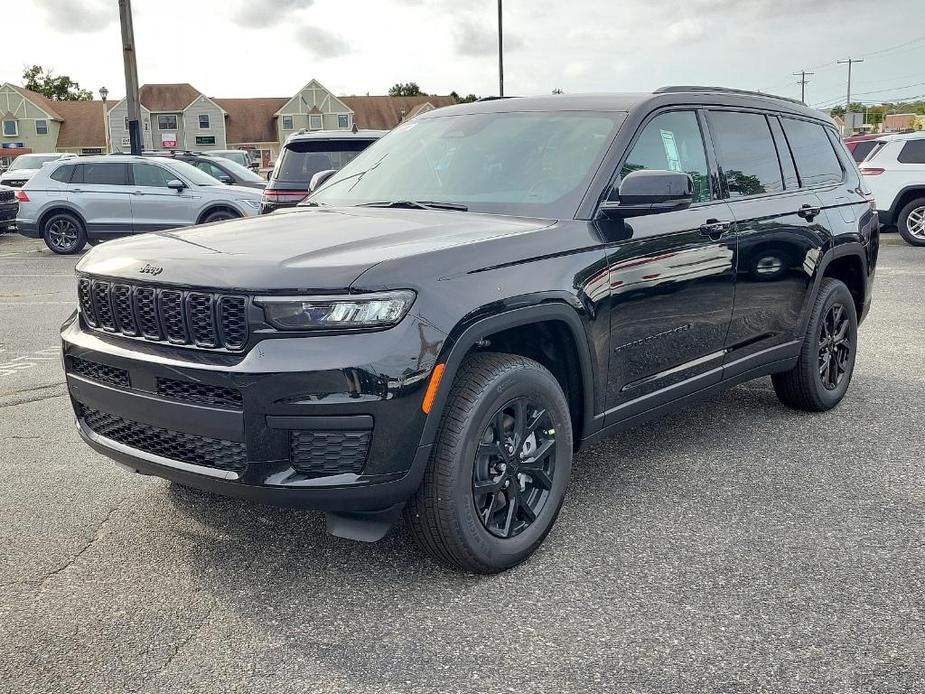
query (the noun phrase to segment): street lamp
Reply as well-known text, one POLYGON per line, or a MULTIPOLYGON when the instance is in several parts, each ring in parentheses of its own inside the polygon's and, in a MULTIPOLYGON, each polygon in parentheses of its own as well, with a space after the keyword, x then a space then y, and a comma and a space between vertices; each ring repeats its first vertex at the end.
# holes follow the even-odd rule
POLYGON ((107 102, 109 90, 104 86, 99 89, 99 94, 103 103, 104 109, 104 145, 106 153, 108 154, 110 150, 109 123, 109 116, 107 108, 107 102))

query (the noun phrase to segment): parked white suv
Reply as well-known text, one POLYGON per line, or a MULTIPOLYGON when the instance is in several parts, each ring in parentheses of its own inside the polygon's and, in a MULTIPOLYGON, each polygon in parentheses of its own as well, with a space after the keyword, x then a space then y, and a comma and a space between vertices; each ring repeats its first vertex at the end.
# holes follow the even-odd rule
POLYGON ((884 135, 859 166, 860 172, 865 176, 865 182, 875 197, 881 224, 886 225, 895 225, 906 242, 916 246, 925 246, 925 131, 899 135, 884 135))
POLYGON ((87 244, 122 235, 175 228, 255 215, 260 207, 261 189, 224 184, 188 163, 169 158, 111 155, 75 159, 45 166, 16 194, 20 204, 16 222, 19 233, 32 238, 42 238, 54 253, 69 254, 79 252, 87 244))
POLYGON ((0 175, 0 184, 16 188, 21 187, 45 165, 62 159, 75 158, 76 154, 64 153, 35 153, 19 155, 15 158, 8 169, 0 175))

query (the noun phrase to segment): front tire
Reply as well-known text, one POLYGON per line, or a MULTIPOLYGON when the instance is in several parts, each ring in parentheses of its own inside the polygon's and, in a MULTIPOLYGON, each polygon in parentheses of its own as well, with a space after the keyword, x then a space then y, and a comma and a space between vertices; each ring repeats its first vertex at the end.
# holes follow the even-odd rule
POLYGON ((421 486, 404 510, 414 539, 432 557, 452 567, 471 572, 488 574, 504 571, 526 560, 542 543, 559 513, 569 478, 572 459, 572 429, 567 400, 554 376, 540 364, 524 357, 498 353, 479 353, 469 356, 461 366, 448 397, 434 449, 421 486))
POLYGON ((79 253, 85 247, 87 238, 83 223, 74 215, 63 211, 52 215, 44 222, 42 233, 43 238, 48 248, 57 254, 67 255, 79 253))
POLYGON ((834 278, 824 278, 815 302, 797 364, 789 371, 772 375, 772 382, 779 400, 788 407, 799 410, 821 412, 835 407, 843 398, 851 381, 857 350, 857 316, 853 297, 844 283, 834 278))
POLYGON ((201 223, 206 224, 240 218, 240 215, 226 209, 218 209, 206 214, 201 223))
POLYGON ((902 209, 899 215, 897 224, 898 230, 903 239, 909 244, 915 246, 925 246, 925 197, 913 200, 902 209))

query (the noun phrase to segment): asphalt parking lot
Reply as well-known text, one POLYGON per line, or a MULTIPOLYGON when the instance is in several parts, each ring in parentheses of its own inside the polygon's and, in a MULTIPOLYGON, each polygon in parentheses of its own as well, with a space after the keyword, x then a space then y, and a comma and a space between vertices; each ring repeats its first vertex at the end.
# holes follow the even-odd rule
POLYGON ((57 326, 73 309, 75 259, 54 256, 39 243, 6 235, 0 243, 0 692, 31 692, 768 692, 925 693, 925 256, 925 250, 892 244, 882 248, 873 312, 863 327, 854 383, 841 407, 820 416, 793 412, 779 405, 767 379, 737 387, 716 400, 582 451, 559 523, 535 557, 509 573, 490 578, 459 575, 430 563, 400 528, 379 544, 365 545, 328 537, 320 514, 282 510, 180 490, 158 479, 129 475, 82 444, 75 432, 57 354, 57 326))

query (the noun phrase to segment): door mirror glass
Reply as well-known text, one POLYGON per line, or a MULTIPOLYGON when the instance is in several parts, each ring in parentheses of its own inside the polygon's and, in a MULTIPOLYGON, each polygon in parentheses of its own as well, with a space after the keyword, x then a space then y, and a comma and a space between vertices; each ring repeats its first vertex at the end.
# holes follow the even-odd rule
POLYGON ((682 172, 663 170, 638 170, 625 175, 617 191, 617 200, 606 200, 601 206, 602 212, 611 218, 625 218, 686 209, 692 204, 694 197, 694 184, 691 176, 682 172))
POLYGON ((178 179, 172 179, 167 182, 167 187, 174 190, 179 191, 183 190, 187 186, 183 182, 178 179))
POLYGON ((218 177, 218 181, 219 180, 223 183, 230 185, 233 184, 234 181, 232 177, 228 175, 224 174, 223 174, 219 176, 218 177))
POLYGON ((311 193, 324 184, 331 176, 338 171, 334 169, 326 169, 328 170, 323 170, 316 173, 311 177, 309 185, 309 193, 311 193))

